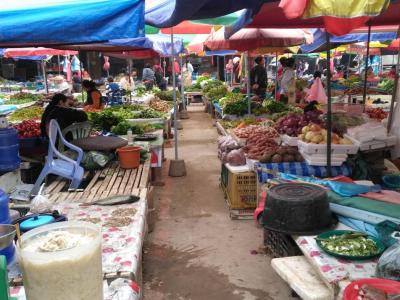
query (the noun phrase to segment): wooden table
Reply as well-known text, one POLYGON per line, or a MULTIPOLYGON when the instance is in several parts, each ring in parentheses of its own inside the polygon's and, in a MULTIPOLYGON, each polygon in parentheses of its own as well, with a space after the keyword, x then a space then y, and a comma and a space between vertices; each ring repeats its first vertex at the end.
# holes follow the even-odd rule
POLYGON ((143 164, 142 164, 136 169, 121 169, 118 162, 112 162, 105 169, 96 171, 85 188, 81 190, 68 191, 69 182, 60 178, 54 181, 45 188, 45 194, 48 195, 49 200, 54 203, 59 203, 67 201, 72 202, 89 203, 105 197, 117 195, 131 195, 135 189, 143 189, 148 187, 150 176, 150 161, 148 160, 143 164))

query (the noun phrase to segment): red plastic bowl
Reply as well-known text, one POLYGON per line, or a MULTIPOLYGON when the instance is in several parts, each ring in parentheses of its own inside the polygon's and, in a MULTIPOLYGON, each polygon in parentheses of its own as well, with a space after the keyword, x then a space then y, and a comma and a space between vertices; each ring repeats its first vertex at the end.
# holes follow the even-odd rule
POLYGON ((366 284, 373 287, 381 290, 384 291, 390 295, 400 295, 400 282, 386 279, 371 278, 369 279, 362 279, 354 281, 346 287, 345 292, 344 290, 343 300, 357 300, 358 298, 358 290, 355 289, 355 287, 357 284, 360 289, 363 284, 366 284))

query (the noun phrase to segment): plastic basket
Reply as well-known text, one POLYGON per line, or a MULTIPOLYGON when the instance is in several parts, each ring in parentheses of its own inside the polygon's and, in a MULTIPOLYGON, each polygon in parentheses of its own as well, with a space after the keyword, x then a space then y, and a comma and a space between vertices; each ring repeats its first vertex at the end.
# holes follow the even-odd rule
POLYGON ((228 171, 228 182, 226 190, 230 208, 233 209, 245 209, 256 208, 257 202, 257 195, 256 174, 253 172, 245 172, 236 174, 228 171))
POLYGON ((301 251, 290 235, 285 234, 278 232, 270 230, 264 229, 264 244, 271 252, 274 258, 293 256, 302 255, 301 251))
POLYGON ((223 163, 221 166, 221 184, 223 188, 227 188, 228 184, 228 179, 229 171, 223 163))

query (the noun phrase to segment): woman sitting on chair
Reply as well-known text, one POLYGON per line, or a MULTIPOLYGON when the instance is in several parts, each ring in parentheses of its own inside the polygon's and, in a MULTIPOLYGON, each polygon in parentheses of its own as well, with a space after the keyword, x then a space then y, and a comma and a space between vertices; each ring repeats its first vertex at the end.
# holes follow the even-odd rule
POLYGON ((103 108, 104 107, 103 98, 101 93, 97 88, 95 82, 87 80, 82 81, 82 87, 87 93, 87 99, 85 103, 84 102, 85 108, 86 109, 92 109, 99 110, 103 108))
POLYGON ((61 130, 73 124, 73 123, 84 122, 88 120, 87 114, 83 111, 72 108, 74 104, 73 99, 68 97, 63 94, 55 94, 43 113, 40 126, 42 136, 47 137, 50 120, 55 119, 58 123, 61 130))

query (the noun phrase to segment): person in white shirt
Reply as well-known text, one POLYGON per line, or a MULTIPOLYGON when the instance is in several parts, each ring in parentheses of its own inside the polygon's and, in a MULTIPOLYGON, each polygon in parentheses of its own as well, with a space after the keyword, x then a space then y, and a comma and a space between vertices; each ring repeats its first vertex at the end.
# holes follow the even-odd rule
POLYGON ((295 62, 293 58, 289 58, 284 61, 283 66, 284 68, 282 77, 280 81, 280 101, 285 102, 283 103, 288 103, 289 92, 289 88, 295 79, 295 70, 294 72, 295 66, 295 62))
POLYGON ((185 86, 190 86, 192 83, 192 74, 194 71, 194 69, 192 65, 189 60, 186 60, 186 61, 182 68, 182 77, 184 85, 185 86))
POLYGON ((71 92, 71 86, 66 81, 63 76, 60 75, 55 77, 54 78, 55 89, 59 92, 66 94, 70 94, 71 92))

